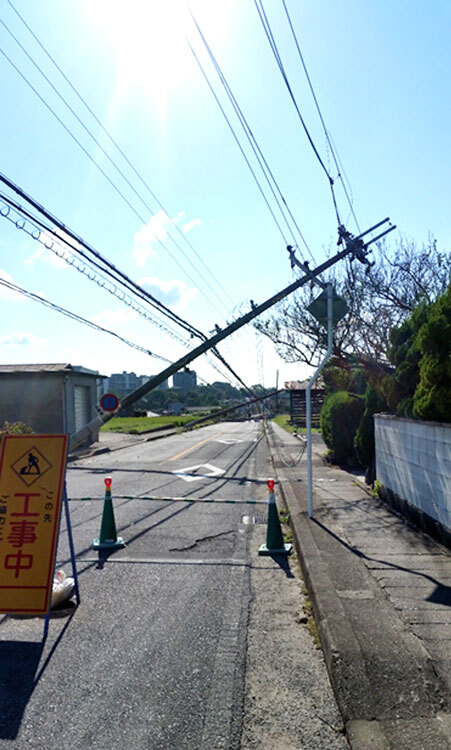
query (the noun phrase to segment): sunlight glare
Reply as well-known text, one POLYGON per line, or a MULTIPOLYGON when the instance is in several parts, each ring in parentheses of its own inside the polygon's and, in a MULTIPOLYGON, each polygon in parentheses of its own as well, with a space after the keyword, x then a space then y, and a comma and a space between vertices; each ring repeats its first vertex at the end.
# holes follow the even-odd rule
MULTIPOLYGON (((192 22, 189 17, 186 3, 182 0, 130 0, 126 4, 121 0, 86 0, 84 4, 86 15, 90 22, 97 30, 102 42, 112 48, 116 63, 116 95, 122 96, 128 91, 138 88, 143 95, 151 100, 158 109, 164 109, 168 92, 180 86, 186 79, 189 67, 190 56, 185 37, 192 32, 192 22)), ((196 0, 195 5, 196 12, 205 10, 207 17, 212 15, 212 0, 196 0)))

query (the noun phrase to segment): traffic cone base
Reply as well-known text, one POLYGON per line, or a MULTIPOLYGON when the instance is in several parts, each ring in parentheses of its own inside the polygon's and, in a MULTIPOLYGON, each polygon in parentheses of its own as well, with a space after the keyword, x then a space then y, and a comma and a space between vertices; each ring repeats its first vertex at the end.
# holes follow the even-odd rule
POLYGON ((292 554, 293 549, 293 545, 290 543, 286 543, 280 548, 268 548, 266 544, 262 544, 257 553, 261 556, 286 555, 292 554))
POLYGON ((102 541, 98 538, 93 539, 91 544, 91 548, 96 550, 99 549, 108 549, 121 548, 127 546, 122 537, 118 537, 114 540, 106 540, 102 541))

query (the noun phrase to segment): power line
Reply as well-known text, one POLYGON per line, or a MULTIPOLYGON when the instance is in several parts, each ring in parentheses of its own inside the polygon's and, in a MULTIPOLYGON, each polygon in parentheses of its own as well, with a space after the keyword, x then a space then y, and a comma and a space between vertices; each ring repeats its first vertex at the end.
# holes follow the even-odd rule
MULTIPOLYGON (((26 216, 29 221, 34 223, 56 238, 57 243, 65 245, 91 263, 138 296, 143 298, 154 307, 157 302, 157 309, 172 321, 176 323, 193 336, 205 341, 206 337, 203 333, 189 324, 130 279, 89 245, 80 237, 76 235, 17 186, 0 173, 0 180, 17 193, 26 199, 36 210, 54 223, 61 230, 66 233, 73 239, 84 247, 104 264, 108 267, 106 269, 96 261, 90 258, 78 247, 59 235, 50 227, 46 225, 4 194, 0 193, 1 198, 18 212, 26 216), (115 275, 108 269, 112 269, 115 275)), ((247 389, 247 387, 228 363, 216 350, 212 352, 247 389)), ((39 231, 39 237, 32 232, 30 236, 37 240, 41 241, 39 231)), ((41 242, 51 250, 52 246, 45 242, 41 242)), ((24 229, 15 221, 17 228, 24 229)), ((7 214, 0 212, 7 219, 7 214)))
MULTIPOLYGON (((151 210, 122 171, 111 158, 92 133, 78 116, 74 110, 66 100, 59 92, 39 66, 4 22, 0 18, 0 22, 12 37, 24 53, 62 101, 98 146, 141 201, 152 214, 151 210)), ((16 71, 33 91, 40 100, 55 117, 66 131, 75 141, 92 162, 97 166, 108 181, 125 201, 143 223, 145 224, 144 218, 136 210, 124 195, 106 173, 84 147, 72 132, 65 124, 48 103, 39 93, 36 89, 5 52, 0 50, 4 56, 16 71)), ((174 320, 193 335, 198 335, 205 341, 205 336, 184 321, 163 305, 157 301, 161 310, 166 308, 166 314, 169 313, 170 319, 174 320)), ((242 384, 246 387, 244 383, 225 360, 218 352, 213 352, 242 384)), ((102 262, 106 264, 113 269, 115 274, 119 274, 123 279, 125 275, 103 258, 101 258, 102 262)), ((48 226, 40 225, 49 233, 61 241, 57 234, 48 226)), ((131 283, 134 287, 134 292, 136 295, 138 286, 127 277, 128 289, 131 283)), ((63 240, 67 244, 76 252, 80 253, 79 249, 63 240)), ((159 241, 172 257, 173 257, 168 249, 160 239, 159 241)), ((60 228, 67 233, 68 229, 59 223, 60 228)), ((41 211, 42 208, 36 203, 34 207, 41 211)), ((140 291, 137 296, 142 296, 143 291, 139 286, 140 291)), ((202 274, 198 271, 202 279, 207 283, 202 274)), ((144 291, 146 297, 153 296, 144 291)), ((194 280, 187 274, 191 281, 195 284, 194 280)), ((89 252, 93 252, 93 248, 88 248, 89 252)), ((77 243, 82 238, 76 237, 77 243)), ((178 264, 186 274, 186 270, 178 264)), ((93 262, 97 265, 91 258, 88 262, 93 262)), ((83 246, 88 247, 82 241, 83 246)), ((94 250, 94 252, 98 258, 99 256, 94 250)), ((9 187, 16 188, 10 184, 9 187)), ((16 9, 9 3, 14 10, 16 9)), ((180 250, 182 249, 175 243, 180 250)), ((55 221, 54 217, 50 218, 55 221)), ((18 14, 22 21, 20 14, 18 14)), ((24 195, 23 191, 20 192, 24 195)), ((82 254, 85 258, 87 257, 82 254)))
MULTIPOLYGON (((72 245, 59 238, 48 242, 43 231, 27 217, 16 219, 10 215, 10 207, 6 201, 7 197, 0 193, 0 197, 5 201, 4 208, 0 208, 0 216, 6 219, 18 229, 24 232, 62 260, 68 265, 87 277, 91 281, 118 299, 132 309, 149 322, 181 343, 188 345, 185 339, 181 338, 175 331, 152 315, 130 296, 119 289, 113 282, 118 280, 113 276, 109 279, 98 271, 94 271, 91 266, 83 264, 75 255, 69 255, 63 245, 65 244, 72 249, 72 245)), ((19 213, 18 209, 14 208, 19 217, 26 215, 19 213)), ((89 259, 85 259, 88 264, 89 259)))
MULTIPOLYGON (((172 360, 157 354, 125 338, 117 333, 103 327, 69 310, 60 306, 41 296, 7 280, 0 278, 0 284, 11 291, 22 295, 70 319, 87 326, 94 330, 107 334, 116 338, 131 348, 141 352, 170 365, 172 360)), ((218 372, 230 382, 230 377, 218 370, 218 372)), ((243 384, 247 391, 249 390, 240 378, 235 374, 236 379, 243 384)), ((205 381, 199 377, 199 380, 205 381)), ((213 367, 214 365, 210 362, 213 367)), ((215 390, 220 391, 216 388, 215 390)))
MULTIPOLYGON (((7 0, 8 3, 48 58, 53 64, 69 86, 91 115, 102 130, 104 132, 136 176, 152 197, 160 208, 167 216, 169 213, 137 169, 92 109, 55 60, 23 17, 12 4, 11 0, 7 0)), ((184 240, 205 268, 217 285, 223 292, 233 305, 234 302, 215 275, 198 253, 190 241, 177 225, 174 226, 176 230, 184 240)))
POLYGON ((188 45, 206 81, 208 86, 216 101, 232 134, 253 177, 262 196, 284 242, 286 244, 288 240, 267 198, 255 172, 247 156, 225 111, 216 93, 213 88, 211 83, 198 57, 189 41, 187 40, 188 45))
POLYGON ((341 173, 345 174, 336 148, 326 127, 324 119, 311 80, 300 46, 287 6, 286 0, 282 0, 282 2, 299 57, 307 79, 308 83, 326 138, 328 144, 337 170, 338 177, 340 180, 353 217, 359 232, 361 231, 358 221, 353 208, 353 203, 345 184, 341 173))
POLYGON ((18 293, 51 309, 75 321, 83 324, 95 330, 111 335, 124 343, 128 346, 167 363, 171 363, 171 360, 164 358, 108 329, 107 329, 64 308, 32 292, 4 279, 0 278, 0 284, 14 292, 18 293))
POLYGON ((205 335, 171 310, 149 292, 140 286, 108 260, 99 252, 77 235, 24 191, 13 183, 4 175, 0 172, 0 181, 17 194, 49 221, 53 223, 58 229, 66 234, 96 259, 89 258, 84 251, 66 239, 58 235, 53 228, 49 227, 36 217, 32 215, 22 207, 3 194, 2 198, 10 205, 21 212, 51 235, 61 242, 69 246, 73 251, 98 267, 111 276, 113 271, 116 280, 130 290, 133 286, 133 293, 145 298, 148 303, 155 307, 164 315, 190 333, 200 337, 205 335), (103 265, 99 267, 99 260, 103 265))
MULTIPOLYGON (((313 260, 314 258, 309 247, 295 218, 289 207, 287 202, 273 173, 236 98, 233 93, 230 86, 193 13, 190 10, 190 14, 214 68, 223 86, 261 169, 271 192, 282 215, 289 232, 292 233, 292 228, 284 212, 284 207, 287 212, 300 238, 313 260)), ((204 69, 195 54, 196 60, 205 77, 207 77, 204 69)), ((224 109, 221 106, 221 111, 225 117, 224 109)), ((219 105, 218 97, 215 97, 217 101, 219 105)), ((227 116, 225 118, 228 123, 227 116)))
MULTIPOLYGON (((147 224, 146 218, 135 208, 122 191, 83 145, 50 105, 11 59, 4 50, 0 48, 2 54, 44 105, 51 113, 68 134, 105 178, 111 186, 124 201, 143 225, 147 224)), ((113 166, 119 173, 128 185, 141 201, 153 217, 155 214, 107 152, 55 87, 7 26, 0 18, 0 22, 11 35, 22 50, 41 74, 57 95, 61 99, 84 129, 113 166)), ((157 237, 157 240, 192 283, 196 286, 198 285, 189 273, 177 259, 162 240, 157 237)), ((205 292, 201 292, 216 311, 221 314, 214 303, 205 292)), ((209 285, 202 273, 196 268, 197 272, 207 286, 209 285)), ((169 235, 182 254, 186 256, 175 239, 169 235)), ((192 265, 191 261, 187 258, 188 262, 192 265)), ((225 310, 229 309, 224 304, 225 310)))
POLYGON ((253 0, 266 36, 293 104, 311 147, 321 167, 325 173, 328 180, 337 221, 339 226, 342 223, 340 217, 337 204, 334 187, 334 181, 318 151, 302 115, 295 96, 291 86, 286 72, 265 11, 263 4, 263 0, 253 0))

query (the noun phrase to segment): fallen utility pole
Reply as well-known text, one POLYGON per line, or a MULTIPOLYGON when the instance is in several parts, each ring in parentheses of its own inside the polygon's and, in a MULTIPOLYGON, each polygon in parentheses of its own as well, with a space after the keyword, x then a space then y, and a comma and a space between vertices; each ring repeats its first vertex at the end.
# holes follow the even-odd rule
POLYGON ((183 425, 183 429, 188 429, 209 420, 213 420, 217 417, 222 416, 237 409, 246 407, 254 403, 260 402, 271 397, 277 397, 279 393, 283 392, 285 389, 280 389, 258 397, 242 402, 238 404, 221 409, 211 413, 211 414, 190 422, 183 425))
MULTIPOLYGON (((215 346, 223 340, 244 326, 305 284, 353 252, 351 244, 314 269, 308 269, 306 275, 297 280, 259 305, 254 305, 250 311, 205 341, 145 383, 125 396, 121 403, 121 407, 125 408, 131 405, 181 369, 215 346)), ((85 441, 105 423, 115 416, 115 411, 110 413, 98 415, 82 428, 71 435, 69 443, 69 451, 73 450, 85 441)))

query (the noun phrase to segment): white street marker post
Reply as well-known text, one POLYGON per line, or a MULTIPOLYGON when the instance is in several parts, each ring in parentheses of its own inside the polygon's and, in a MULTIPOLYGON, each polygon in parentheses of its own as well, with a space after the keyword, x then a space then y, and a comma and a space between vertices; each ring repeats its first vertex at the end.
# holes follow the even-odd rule
POLYGON ((313 498, 312 475, 312 440, 311 417, 311 390, 319 375, 330 357, 332 353, 333 341, 333 287, 330 282, 327 286, 327 350, 325 356, 319 365, 309 382, 306 389, 306 410, 307 444, 307 475, 308 497, 308 517, 313 518, 313 498))

